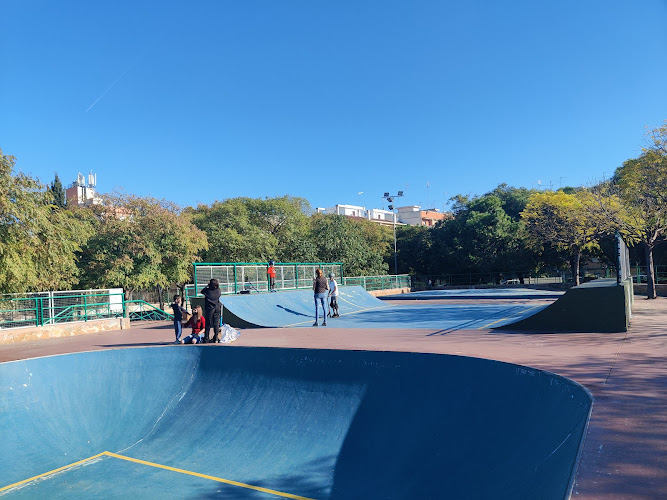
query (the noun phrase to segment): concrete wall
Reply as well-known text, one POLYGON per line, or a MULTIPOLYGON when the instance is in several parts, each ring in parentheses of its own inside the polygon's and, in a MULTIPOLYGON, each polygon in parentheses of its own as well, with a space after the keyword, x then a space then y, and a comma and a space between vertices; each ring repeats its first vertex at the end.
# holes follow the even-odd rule
MULTIPOLYGON (((634 294, 646 296, 647 294, 647 284, 634 284, 634 294)), ((656 287, 656 292, 657 296, 667 297, 667 284, 657 284, 656 287)))
POLYGON ((61 324, 0 330, 0 344, 8 344, 26 341, 82 335, 104 331, 126 329, 130 327, 130 322, 129 318, 111 318, 84 322, 61 323, 61 324))
POLYGON ((377 297, 384 296, 401 294, 408 293, 411 291, 410 287, 404 287, 400 288, 390 289, 370 291, 368 293, 373 296, 377 297))

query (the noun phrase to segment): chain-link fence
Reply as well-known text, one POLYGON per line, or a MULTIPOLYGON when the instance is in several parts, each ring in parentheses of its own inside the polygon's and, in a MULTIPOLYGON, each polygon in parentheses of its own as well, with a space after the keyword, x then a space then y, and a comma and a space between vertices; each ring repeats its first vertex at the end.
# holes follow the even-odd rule
POLYGON ((54 291, 24 294, 12 294, 0 295, 0 329, 50 325, 69 322, 84 321, 122 316, 124 311, 123 289, 99 289, 93 290, 54 291))
POLYGON ((406 274, 404 275, 392 275, 372 276, 344 277, 341 281, 341 285, 348 286, 360 286, 369 291, 404 288, 411 288, 411 276, 406 274))
MULTIPOLYGON (((194 263, 194 284, 186 286, 186 299, 197 296, 203 288, 207 286, 211 279, 217 279, 222 294, 234 294, 244 292, 256 291, 268 292, 270 288, 268 270, 269 266, 264 263, 194 263)), ((274 263, 275 279, 271 290, 291 290, 311 288, 316 269, 322 269, 325 276, 332 273, 339 278, 343 273, 343 263, 274 263)))

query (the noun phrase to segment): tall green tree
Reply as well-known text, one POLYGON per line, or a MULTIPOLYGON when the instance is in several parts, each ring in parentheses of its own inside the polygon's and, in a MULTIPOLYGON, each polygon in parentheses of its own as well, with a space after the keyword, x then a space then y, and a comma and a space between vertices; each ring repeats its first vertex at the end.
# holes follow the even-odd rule
POLYGON ((51 193, 54 206, 61 208, 66 208, 67 204, 66 194, 60 179, 56 172, 53 183, 49 185, 49 190, 51 193))
POLYGON ((562 191, 546 191, 533 194, 522 214, 528 232, 531 236, 534 245, 539 247, 546 243, 568 252, 571 270, 575 285, 580 285, 580 275, 579 271, 582 253, 586 250, 597 246, 598 239, 601 235, 613 233, 615 227, 609 221, 596 216, 594 211, 595 200, 589 191, 580 191, 573 194, 568 194, 562 191))
POLYGON ((433 229, 421 226, 402 226, 397 229, 397 257, 399 274, 403 273, 407 273, 415 275, 427 275, 432 274, 429 266, 430 262, 430 254, 432 250, 432 237, 433 229))
POLYGON ((16 160, 13 156, 4 155, 0 149, 0 293, 14 292, 39 291, 70 288, 79 282, 80 271, 77 262, 77 253, 90 235, 92 230, 87 223, 68 211, 62 210, 54 205, 51 192, 36 180, 20 172, 15 174, 13 170, 16 160))
POLYGON ((387 252, 386 248, 378 253, 378 247, 381 243, 368 238, 367 233, 373 231, 375 227, 367 227, 366 224, 376 224, 369 221, 356 221, 342 215, 335 215, 315 214, 313 218, 310 238, 315 248, 318 260, 324 262, 343 262, 346 276, 376 275, 387 274, 389 267, 382 256, 387 252))
POLYGON ((88 209, 95 219, 95 233, 82 252, 81 260, 85 268, 87 282, 92 286, 123 287, 128 300, 136 290, 162 289, 173 284, 181 286, 188 278, 192 262, 198 259, 198 253, 207 248, 206 235, 190 222, 190 215, 183 216, 179 207, 165 200, 116 193, 104 197, 103 205, 94 205, 88 209))
POLYGON ((256 199, 241 197, 216 202, 209 206, 201 205, 191 211, 194 224, 206 233, 210 245, 208 250, 202 256, 202 260, 209 262, 264 262, 270 259, 281 261, 307 261, 315 259, 315 250, 308 240, 310 226, 309 215, 311 208, 304 198, 285 196, 276 198, 256 199))
POLYGON ((431 267, 435 274, 481 273, 496 274, 499 280, 501 273, 514 272, 522 280, 524 271, 530 271, 536 260, 535 253, 529 250, 525 242, 525 227, 516 212, 524 205, 525 190, 517 190, 501 184, 497 189, 480 197, 471 198, 460 195, 452 198, 454 218, 440 223, 433 229, 432 242, 431 267))
POLYGON ((654 249, 664 241, 667 230, 667 153, 665 145, 667 141, 667 126, 663 126, 650 132, 652 143, 638 158, 627 160, 616 171, 612 180, 597 187, 597 200, 601 218, 613 221, 628 240, 633 243, 642 245, 647 269, 647 296, 652 299, 657 297, 655 285, 654 249))

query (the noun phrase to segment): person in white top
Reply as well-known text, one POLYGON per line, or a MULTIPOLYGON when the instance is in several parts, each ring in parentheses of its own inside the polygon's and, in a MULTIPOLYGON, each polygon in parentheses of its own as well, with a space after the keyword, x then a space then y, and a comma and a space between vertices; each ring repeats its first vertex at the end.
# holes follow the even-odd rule
POLYGON ((331 318, 339 317, 339 313, 337 299, 339 292, 335 277, 332 272, 329 276, 329 289, 330 307, 330 311, 329 313, 331 318))

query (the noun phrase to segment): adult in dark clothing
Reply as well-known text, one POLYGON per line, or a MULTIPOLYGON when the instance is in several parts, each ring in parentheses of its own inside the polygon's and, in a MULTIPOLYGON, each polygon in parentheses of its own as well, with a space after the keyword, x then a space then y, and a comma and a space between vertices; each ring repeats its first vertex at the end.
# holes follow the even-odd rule
POLYGON ((187 314, 187 310, 181 306, 181 297, 177 295, 174 295, 173 302, 170 306, 173 311, 174 320, 174 324, 176 339, 175 343, 180 343, 181 336, 182 332, 182 327, 183 313, 187 314))
POLYGON ((204 343, 218 342, 220 329, 221 307, 220 299, 221 293, 219 287, 219 283, 217 279, 211 279, 207 287, 203 288, 201 292, 205 299, 205 308, 204 312, 205 322, 205 326, 204 343), (209 331, 212 326, 214 333, 213 340, 209 336, 209 331))
POLYGON ((327 280, 323 275, 322 269, 316 269, 316 276, 313 282, 313 286, 315 305, 315 322, 312 326, 318 326, 318 300, 321 304, 323 321, 322 326, 326 326, 326 311, 325 304, 327 292, 329 288, 327 280))

